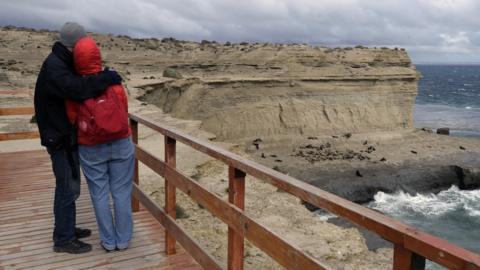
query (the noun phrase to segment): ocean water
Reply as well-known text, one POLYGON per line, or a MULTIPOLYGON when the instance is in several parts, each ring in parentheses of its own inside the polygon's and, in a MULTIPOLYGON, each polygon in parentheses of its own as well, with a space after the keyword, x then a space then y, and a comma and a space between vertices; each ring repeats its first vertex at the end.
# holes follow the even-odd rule
MULTIPOLYGON (((480 190, 473 190, 469 191, 461 190, 453 185, 450 189, 442 191, 437 194, 420 194, 412 195, 399 191, 393 194, 388 194, 383 192, 379 192, 374 196, 374 200, 366 206, 380 211, 392 217, 463 247, 476 253, 480 253, 480 190)), ((431 269, 446 269, 431 262, 427 262, 427 266, 431 269)))
POLYGON ((416 65, 417 69, 421 72, 423 77, 419 82, 419 89, 414 112, 415 127, 425 127, 435 129, 441 127, 450 127, 452 135, 480 137, 480 66, 472 65, 457 66, 451 65, 416 65))
MULTIPOLYGON (((421 194, 411 195, 400 191, 393 194, 388 194, 381 192, 376 194, 373 201, 367 205, 388 215, 470 250, 480 254, 480 190, 465 191, 454 186, 437 194, 421 194)), ((414 112, 414 119, 416 127, 425 127, 435 129, 442 127, 449 127, 453 136, 459 136, 480 137, 480 66, 428 65, 417 65, 417 69, 421 72, 423 77, 419 83, 419 89, 414 112)), ((446 269, 428 261, 427 265, 431 269, 446 269)))
MULTIPOLYGON (((457 186, 452 187, 437 194, 409 194, 401 191, 391 194, 379 192, 374 196, 374 200, 366 205, 396 219, 411 225, 431 234, 449 241, 474 252, 480 254, 480 190, 460 190, 457 186)), ((419 128, 424 127, 434 129, 442 127, 449 127, 452 136, 478 137, 480 141, 480 65, 461 66, 449 65, 416 65, 417 69, 421 72, 423 77, 419 82, 419 89, 414 111, 415 126, 419 128)), ((337 217, 335 215, 322 211, 318 211, 319 218, 326 220, 337 217)), ((444 268, 427 260, 427 269, 439 270, 444 268)))

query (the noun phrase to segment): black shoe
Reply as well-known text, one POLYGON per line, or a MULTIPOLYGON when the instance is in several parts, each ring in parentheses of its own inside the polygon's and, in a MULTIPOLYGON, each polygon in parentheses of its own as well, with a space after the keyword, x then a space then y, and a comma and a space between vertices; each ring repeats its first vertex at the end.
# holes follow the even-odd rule
POLYGON ((60 253, 63 252, 73 254, 79 254, 88 252, 92 250, 92 246, 89 244, 76 239, 71 241, 66 244, 59 246, 54 246, 53 248, 54 252, 60 253))
POLYGON ((75 228, 75 235, 77 239, 88 237, 91 235, 91 230, 87 229, 75 228))
POLYGON ((117 249, 111 249, 113 250, 107 249, 101 242, 100 245, 104 250, 105 252, 109 253, 114 251, 117 249))

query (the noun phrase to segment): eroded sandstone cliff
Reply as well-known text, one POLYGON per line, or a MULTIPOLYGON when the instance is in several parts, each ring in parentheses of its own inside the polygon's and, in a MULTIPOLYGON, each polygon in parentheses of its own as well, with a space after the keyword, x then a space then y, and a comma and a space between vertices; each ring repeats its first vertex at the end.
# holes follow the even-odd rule
MULTIPOLYGON (((261 136, 272 137, 345 133, 357 133, 400 130, 413 128, 412 111, 417 91, 418 74, 404 50, 381 48, 336 48, 314 47, 302 44, 218 43, 206 41, 200 43, 180 41, 171 38, 159 39, 133 39, 126 36, 100 35, 92 34, 100 46, 105 64, 118 69, 125 79, 128 87, 142 85, 145 90, 141 99, 158 106, 175 117, 202 120, 202 128, 217 135, 219 140, 237 140, 261 136)), ((52 43, 59 33, 29 29, 0 27, 0 86, 4 89, 33 88, 38 71, 43 60, 49 52, 52 43)))
POLYGON ((188 61, 183 59, 184 63, 167 66, 183 76, 179 79, 174 79, 146 86, 146 92, 142 99, 155 104, 175 117, 201 120, 203 128, 217 135, 220 140, 229 140, 248 139, 259 136, 277 138, 283 136, 310 135, 344 133, 360 133, 409 129, 413 128, 412 111, 417 91, 418 72, 412 67, 407 52, 400 50, 356 48, 352 49, 331 49, 301 45, 264 45, 256 44, 228 46, 215 44, 197 46, 206 50, 213 50, 213 54, 197 55, 188 61))

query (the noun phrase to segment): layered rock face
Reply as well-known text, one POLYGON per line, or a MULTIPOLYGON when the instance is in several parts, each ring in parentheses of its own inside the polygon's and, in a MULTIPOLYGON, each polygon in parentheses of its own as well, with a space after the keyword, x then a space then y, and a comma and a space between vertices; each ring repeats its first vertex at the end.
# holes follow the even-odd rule
POLYGON ((356 48, 352 49, 331 49, 298 45, 247 45, 249 49, 240 54, 234 50, 220 46, 223 50, 218 58, 192 59, 192 63, 179 64, 170 66, 183 75, 183 79, 177 79, 147 86, 143 99, 152 102, 175 117, 202 120, 203 128, 217 135, 220 140, 228 140, 249 139, 254 137, 309 136, 344 133, 361 133, 409 129, 413 128, 412 110, 417 92, 418 72, 413 68, 406 52, 400 50, 356 48))
MULTIPOLYGON (((99 44, 105 64, 118 70, 124 79, 128 89, 139 86, 146 90, 141 98, 149 103, 153 103, 175 117, 202 120, 202 128, 217 135, 219 140, 236 140, 262 136, 274 138, 304 135, 311 136, 326 134, 351 133, 403 130, 413 128, 412 112, 417 90, 418 74, 405 51, 396 49, 362 47, 337 49, 296 44, 224 43, 204 41, 200 43, 181 41, 171 38, 159 39, 135 39, 125 36, 91 34, 99 44)), ((39 31, 31 29, 5 27, 0 29, 0 85, 2 89, 33 88, 41 64, 50 51, 51 45, 57 38, 58 32, 39 31)))

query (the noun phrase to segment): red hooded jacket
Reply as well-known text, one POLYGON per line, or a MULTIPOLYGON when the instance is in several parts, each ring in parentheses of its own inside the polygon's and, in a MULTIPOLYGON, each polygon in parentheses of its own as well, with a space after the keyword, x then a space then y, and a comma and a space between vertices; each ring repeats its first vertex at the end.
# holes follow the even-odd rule
MULTIPOLYGON (((102 71, 102 61, 100 51, 96 44, 95 40, 89 37, 86 37, 79 40, 76 44, 73 50, 74 61, 76 72, 80 75, 89 75, 98 73, 102 71)), ((95 145, 107 142, 105 138, 94 138, 87 136, 77 127, 78 144, 85 145, 95 145)), ((71 123, 77 125, 77 117, 81 103, 76 102, 69 100, 66 101, 67 110, 67 114, 71 123)), ((128 109, 128 101, 123 85, 120 84, 116 85, 112 85, 105 91, 113 91, 120 101, 124 103, 124 107, 128 109)), ((131 130, 129 127, 128 131, 116 138, 110 138, 107 140, 126 138, 131 135, 131 130)))

